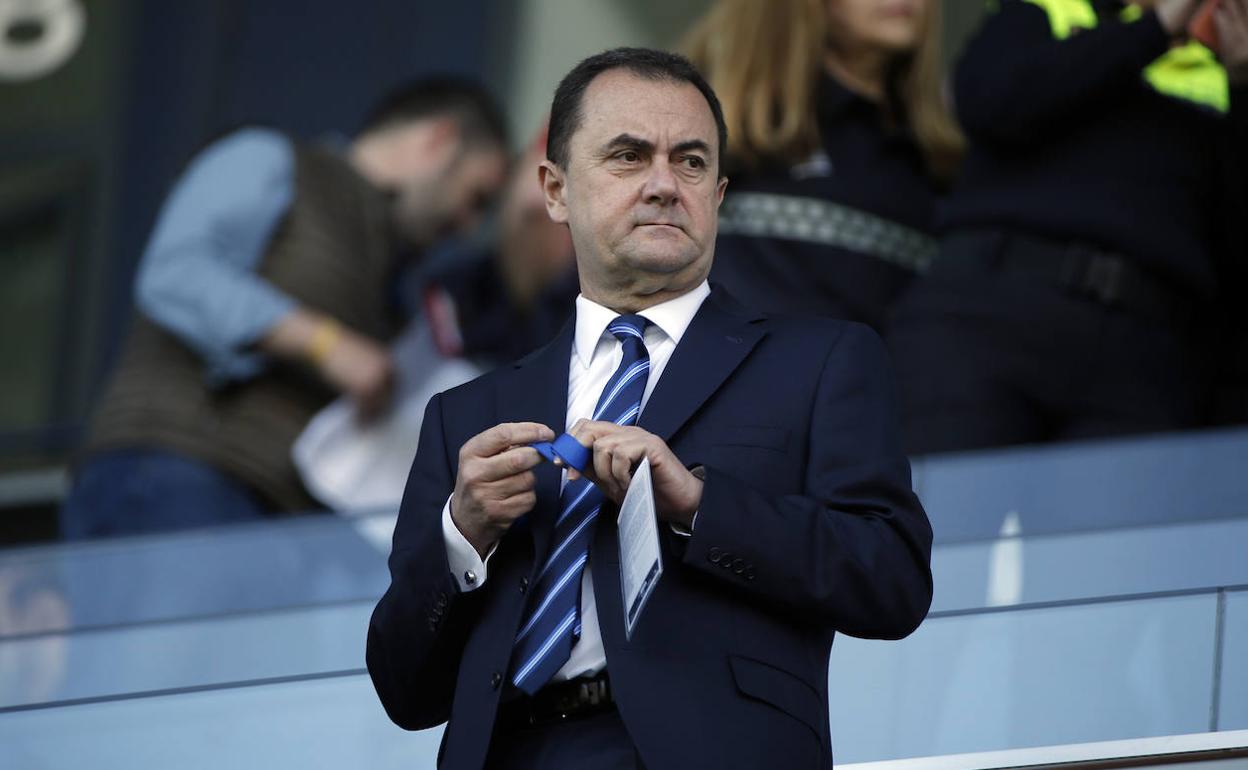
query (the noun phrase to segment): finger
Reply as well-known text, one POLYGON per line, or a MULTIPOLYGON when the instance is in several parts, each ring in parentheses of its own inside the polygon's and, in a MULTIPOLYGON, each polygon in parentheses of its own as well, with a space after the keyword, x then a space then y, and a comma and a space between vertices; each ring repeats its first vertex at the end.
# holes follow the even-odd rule
POLYGON ((618 497, 618 489, 611 469, 612 463, 612 451, 607 443, 599 443, 594 445, 593 462, 594 471, 596 478, 596 482, 608 497, 614 499, 618 497))
POLYGON ((483 508, 487 509, 519 494, 533 492, 533 483, 525 483, 524 474, 511 477, 477 484, 470 492, 475 502, 483 508))
POLYGON ((536 449, 528 446, 516 446, 490 457, 476 458, 476 462, 478 466, 476 478, 477 482, 488 482, 509 478, 529 471, 541 463, 543 459, 536 449))
POLYGON ((615 434, 624 428, 609 422, 581 419, 576 422, 568 432, 572 437, 585 446, 592 449, 595 441, 606 436, 615 434))
POLYGON ((532 471, 528 471, 486 483, 487 494, 496 499, 501 500, 533 490, 536 484, 536 476, 532 471))
POLYGON ((555 434, 550 428, 542 424, 529 422, 505 423, 493 427, 475 436, 463 445, 461 454, 466 456, 485 457, 496 455, 511 447, 530 444, 539 441, 554 440, 555 434))
POLYGON ((637 447, 628 448, 618 447, 612 454, 611 468, 613 477, 617 485, 622 492, 626 492, 631 482, 634 463, 633 454, 637 447))
POLYGON ((506 531, 516 519, 531 511, 536 506, 536 495, 530 492, 517 495, 500 500, 491 501, 483 507, 484 519, 488 526, 497 530, 506 531))
POLYGON ((598 484, 600 480, 594 466, 592 452, 591 456, 585 467, 579 471, 573 467, 565 465, 568 481, 574 481, 583 477, 593 483, 598 484))
POLYGON ((513 520, 532 511, 536 504, 537 499, 535 493, 530 491, 516 494, 499 501, 493 508, 495 514, 507 520, 513 520))

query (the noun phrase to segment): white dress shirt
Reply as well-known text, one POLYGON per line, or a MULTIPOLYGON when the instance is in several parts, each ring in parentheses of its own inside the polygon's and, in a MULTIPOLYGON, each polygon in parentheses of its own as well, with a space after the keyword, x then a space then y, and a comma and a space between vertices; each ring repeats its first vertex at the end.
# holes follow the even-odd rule
MULTIPOLYGON (((574 346, 569 367, 566 431, 582 418, 590 418, 603 389, 610 380, 623 357, 622 344, 605 329, 619 314, 580 295, 576 300, 576 322, 574 346)), ((651 322, 644 332, 644 341, 650 357, 650 370, 641 403, 643 410, 675 348, 710 291, 706 281, 682 296, 643 310, 640 314, 651 322)), ((597 616, 591 569, 587 566, 583 573, 580 611, 582 631, 579 641, 573 646, 569 660, 554 676, 554 682, 596 673, 606 667, 606 659, 597 616)), ((452 521, 449 498, 441 515, 450 568, 463 592, 479 589, 485 582, 487 562, 493 551, 483 560, 452 521)), ((561 488, 567 483, 566 470, 562 476, 561 488)))

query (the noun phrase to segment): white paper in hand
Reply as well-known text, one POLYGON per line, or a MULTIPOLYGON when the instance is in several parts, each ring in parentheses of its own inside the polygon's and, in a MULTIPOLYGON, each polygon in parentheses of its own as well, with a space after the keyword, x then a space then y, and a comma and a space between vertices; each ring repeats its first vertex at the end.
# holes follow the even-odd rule
POLYGON ((621 579, 626 637, 631 640, 634 629, 645 605, 656 586, 663 570, 660 549, 657 519, 648 457, 643 459, 634 474, 621 507, 618 519, 621 579))

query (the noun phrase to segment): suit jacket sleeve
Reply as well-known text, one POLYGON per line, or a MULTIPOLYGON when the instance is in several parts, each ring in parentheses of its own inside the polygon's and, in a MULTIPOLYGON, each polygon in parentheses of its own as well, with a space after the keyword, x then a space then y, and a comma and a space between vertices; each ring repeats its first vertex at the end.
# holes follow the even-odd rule
POLYGON ((821 624, 857 637, 900 638, 912 632, 926 615, 933 594, 930 561, 932 534, 926 515, 912 490, 908 461, 901 448, 892 382, 882 341, 865 326, 850 325, 825 360, 811 417, 804 493, 774 497, 708 465, 698 520, 682 562, 799 621, 821 624), (731 559, 739 569, 723 569, 724 559, 731 559))
POLYGON ((480 612, 482 590, 462 594, 450 570, 442 526, 442 509, 454 486, 455 450, 446 446, 440 396, 435 396, 426 408, 417 453, 398 516, 390 560, 391 584, 375 609, 369 626, 366 656, 368 670, 384 708, 395 723, 407 729, 423 729, 448 721, 463 645, 480 612))

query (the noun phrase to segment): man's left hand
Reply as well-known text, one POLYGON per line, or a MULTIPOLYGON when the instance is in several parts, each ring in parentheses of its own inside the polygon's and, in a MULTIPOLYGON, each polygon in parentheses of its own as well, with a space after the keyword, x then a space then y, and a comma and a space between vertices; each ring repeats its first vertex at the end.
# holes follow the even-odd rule
MULTIPOLYGON (((581 419, 568 433, 592 452, 592 460, 585 468, 584 475, 599 487, 609 499, 620 505, 623 500, 635 469, 643 457, 649 458, 657 512, 660 519, 689 528, 700 504, 703 483, 686 468, 661 438, 638 427, 581 419)), ((569 467, 569 480, 581 475, 569 467)))

